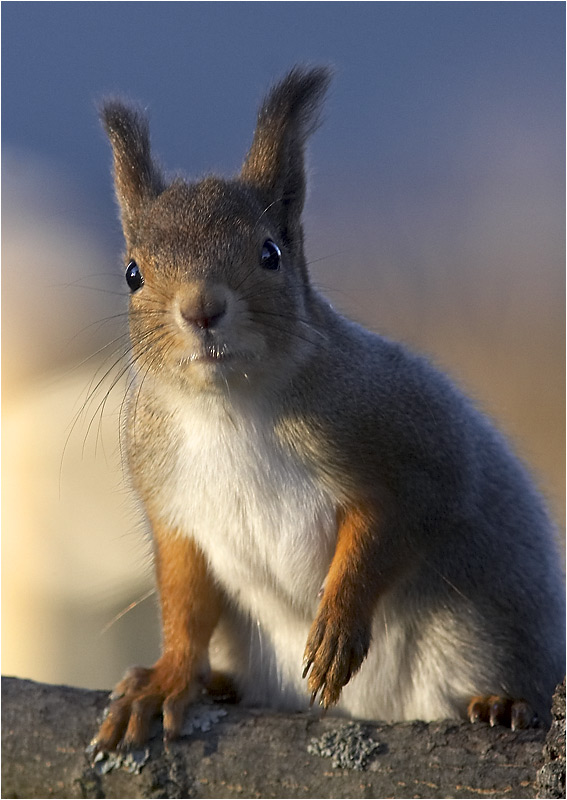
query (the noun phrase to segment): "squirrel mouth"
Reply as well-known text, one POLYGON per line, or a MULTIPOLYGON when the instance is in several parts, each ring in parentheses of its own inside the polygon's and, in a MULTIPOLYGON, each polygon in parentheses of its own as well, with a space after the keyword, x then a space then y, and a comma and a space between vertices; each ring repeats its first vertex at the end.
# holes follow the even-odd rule
POLYGON ((180 365, 199 363, 219 363, 228 361, 234 358, 233 354, 220 352, 207 352, 205 353, 198 353, 192 354, 188 357, 182 358, 180 361, 180 365))
POLYGON ((242 355, 229 350, 228 346, 224 344, 219 346, 215 345, 209 346, 202 351, 193 353, 179 360, 180 366, 191 364, 218 364, 233 361, 242 355))

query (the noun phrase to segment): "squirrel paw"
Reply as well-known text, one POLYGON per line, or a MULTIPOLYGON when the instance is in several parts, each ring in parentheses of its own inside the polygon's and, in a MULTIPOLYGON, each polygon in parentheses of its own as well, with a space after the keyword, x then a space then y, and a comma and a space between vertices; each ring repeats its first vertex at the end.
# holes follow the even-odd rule
POLYGON ((143 746, 149 738, 152 719, 162 711, 164 735, 166 741, 179 737, 187 707, 195 697, 198 691, 198 682, 190 678, 192 670, 186 665, 173 666, 167 659, 161 658, 152 668, 134 667, 128 670, 122 680, 115 688, 110 696, 111 701, 99 730, 93 742, 94 752, 137 749, 143 746))
POLYGON ((509 727, 513 730, 518 730, 533 727, 537 721, 537 717, 527 702, 523 700, 513 700, 509 698, 495 695, 489 696, 476 696, 471 699, 467 708, 467 715, 470 722, 489 722, 491 726, 502 725, 509 727))
POLYGON ((320 609, 310 631, 304 655, 304 664, 303 679, 309 674, 308 687, 311 694, 311 706, 319 693, 319 702, 325 709, 337 703, 342 689, 360 667, 368 651, 370 640, 370 629, 343 619, 329 605, 325 604, 320 609))

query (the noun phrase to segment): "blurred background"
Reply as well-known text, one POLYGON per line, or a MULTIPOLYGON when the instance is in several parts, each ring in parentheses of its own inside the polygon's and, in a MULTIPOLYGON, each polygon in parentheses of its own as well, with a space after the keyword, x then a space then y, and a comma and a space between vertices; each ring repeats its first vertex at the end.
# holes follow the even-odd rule
POLYGON ((118 419, 124 388, 120 359, 125 343, 127 290, 123 283, 122 242, 110 177, 110 151, 97 120, 96 101, 111 93, 139 100, 150 111, 154 149, 168 169, 197 177, 207 172, 236 173, 250 144, 258 103, 269 85, 296 62, 330 64, 337 70, 321 128, 310 143, 311 182, 305 217, 308 253, 314 280, 338 308, 373 329, 407 342, 447 370, 507 432, 544 491, 561 532, 565 513, 564 313, 565 219, 565 6, 555 2, 228 2, 8 2, 2 4, 2 416, 2 673, 96 688, 110 687, 130 663, 151 663, 158 655, 159 633, 155 597, 146 597, 122 617, 117 615, 152 590, 147 533, 119 466, 118 419))

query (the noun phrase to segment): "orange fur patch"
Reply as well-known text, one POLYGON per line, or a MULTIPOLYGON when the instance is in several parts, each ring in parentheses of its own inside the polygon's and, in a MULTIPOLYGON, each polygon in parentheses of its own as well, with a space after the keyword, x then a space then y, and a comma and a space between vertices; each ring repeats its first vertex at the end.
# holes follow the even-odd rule
POLYGON ((223 595, 211 577, 203 554, 190 538, 156 524, 154 528, 157 580, 161 604, 163 631, 163 653, 152 668, 136 667, 128 671, 114 691, 114 698, 95 740, 97 750, 112 750, 119 746, 140 747, 149 737, 151 721, 161 710, 163 714, 164 735, 168 738, 179 736, 187 707, 208 680, 208 645, 223 608, 223 595))

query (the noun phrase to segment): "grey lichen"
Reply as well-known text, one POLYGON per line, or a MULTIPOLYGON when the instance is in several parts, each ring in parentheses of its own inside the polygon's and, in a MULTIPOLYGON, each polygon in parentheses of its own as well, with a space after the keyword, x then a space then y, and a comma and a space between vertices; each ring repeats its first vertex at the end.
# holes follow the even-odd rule
POLYGON ((195 731, 199 731, 206 732, 223 717, 227 715, 227 711, 209 704, 200 704, 192 707, 191 708, 183 725, 181 733, 182 736, 189 736, 195 731))
MULTIPOLYGON (((104 775, 115 769, 122 769, 132 774, 140 774, 142 769, 149 759, 150 755, 149 747, 144 749, 134 750, 126 752, 97 752, 92 762, 95 772, 99 775, 104 775)), ((87 755, 92 756, 92 743, 87 750, 87 755)))
MULTIPOLYGON (((150 747, 136 750, 108 752, 104 751, 96 752, 96 742, 93 740, 86 749, 86 753, 97 775, 104 775, 116 769, 121 769, 133 774, 139 774, 150 758, 150 747)), ((206 732, 223 717, 227 715, 226 710, 216 707, 211 704, 199 704, 191 708, 181 730, 181 736, 189 736, 196 731, 206 732)))
POLYGON ((356 770, 366 770, 371 757, 383 749, 383 745, 370 737, 359 723, 350 723, 335 731, 326 733, 318 738, 312 738, 307 747, 308 754, 331 758, 331 764, 333 768, 356 770))

